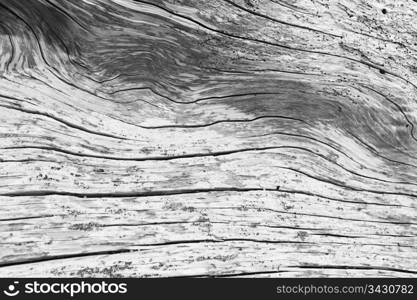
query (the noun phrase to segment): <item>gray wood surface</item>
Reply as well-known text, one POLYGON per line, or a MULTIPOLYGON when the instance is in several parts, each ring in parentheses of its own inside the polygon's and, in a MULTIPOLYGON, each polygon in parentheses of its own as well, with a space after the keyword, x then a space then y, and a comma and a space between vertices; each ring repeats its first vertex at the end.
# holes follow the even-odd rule
POLYGON ((417 88, 417 2, 409 0, 189 0, 134 1, 128 0, 0 0, 0 276, 132 276, 136 277, 179 276, 416 276, 417 272, 417 88))

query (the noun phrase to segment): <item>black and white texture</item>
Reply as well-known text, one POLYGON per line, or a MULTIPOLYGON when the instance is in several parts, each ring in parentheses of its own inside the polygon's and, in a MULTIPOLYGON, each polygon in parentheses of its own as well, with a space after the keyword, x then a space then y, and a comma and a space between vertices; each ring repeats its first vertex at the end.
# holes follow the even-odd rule
POLYGON ((0 0, 0 276, 98 277, 233 276, 299 277, 320 276, 417 276, 417 2, 409 0, 83 0, 0 0))

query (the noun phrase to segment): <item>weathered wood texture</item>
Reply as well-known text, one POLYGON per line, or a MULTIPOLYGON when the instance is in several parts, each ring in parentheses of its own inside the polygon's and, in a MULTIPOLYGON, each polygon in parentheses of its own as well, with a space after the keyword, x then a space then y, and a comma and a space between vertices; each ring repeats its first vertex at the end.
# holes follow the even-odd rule
POLYGON ((0 237, 0 276, 386 276, 416 276, 417 272, 417 91, 417 2, 409 0, 221 0, 215 1, 191 0, 132 1, 128 0, 0 0, 0 237))

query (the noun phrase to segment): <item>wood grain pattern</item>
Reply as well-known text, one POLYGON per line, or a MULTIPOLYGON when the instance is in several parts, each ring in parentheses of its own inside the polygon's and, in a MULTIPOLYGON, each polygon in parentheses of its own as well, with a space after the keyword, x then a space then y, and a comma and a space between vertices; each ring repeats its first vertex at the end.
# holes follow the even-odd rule
POLYGON ((0 0, 0 276, 122 276, 145 277, 172 276, 416 276, 417 272, 417 25, 417 2, 409 0, 218 0, 214 1, 192 0, 133 1, 129 0, 0 0))

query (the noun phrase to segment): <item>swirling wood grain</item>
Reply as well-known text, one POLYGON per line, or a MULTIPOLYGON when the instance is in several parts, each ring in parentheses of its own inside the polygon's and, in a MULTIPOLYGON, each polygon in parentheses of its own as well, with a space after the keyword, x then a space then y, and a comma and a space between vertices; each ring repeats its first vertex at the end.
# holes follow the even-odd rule
POLYGON ((296 0, 163 0, 159 1, 105 0, 0 0, 0 276, 9 276, 417 276, 417 22, 417 2, 409 0, 296 0))

